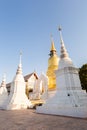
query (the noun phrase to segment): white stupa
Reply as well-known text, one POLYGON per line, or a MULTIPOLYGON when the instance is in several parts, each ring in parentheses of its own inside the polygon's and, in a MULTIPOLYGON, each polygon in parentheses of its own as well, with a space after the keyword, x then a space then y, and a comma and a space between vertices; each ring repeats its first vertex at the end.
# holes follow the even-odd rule
POLYGON ((60 33, 61 47, 61 52, 59 64, 59 68, 56 72, 56 76, 57 88, 56 95, 55 93, 54 97, 48 99, 45 105, 44 103, 41 107, 37 107, 36 112, 41 113, 48 114, 59 115, 75 117, 80 117, 84 118, 87 117, 87 93, 82 90, 81 87, 81 86, 78 73, 78 69, 73 65, 72 61, 69 57, 65 47, 61 33, 61 28, 59 28, 60 33))
POLYGON ((6 100, 8 98, 8 94, 6 86, 6 76, 4 74, 0 88, 0 108, 2 108, 3 104, 6 100))
POLYGON ((20 62, 17 70, 16 75, 13 80, 11 84, 11 89, 10 94, 3 107, 3 109, 10 110, 21 109, 25 109, 29 107, 32 107, 32 105, 30 101, 30 99, 29 101, 25 93, 25 83, 24 78, 22 74, 22 70, 21 57, 21 53, 20 55, 20 62))

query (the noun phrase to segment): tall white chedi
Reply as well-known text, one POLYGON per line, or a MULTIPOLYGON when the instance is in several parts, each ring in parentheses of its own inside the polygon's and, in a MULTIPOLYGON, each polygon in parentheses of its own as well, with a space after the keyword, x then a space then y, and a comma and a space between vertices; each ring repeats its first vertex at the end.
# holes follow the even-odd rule
POLYGON ((57 86, 56 95, 55 93, 54 97, 48 99, 45 105, 44 103, 41 107, 37 107, 37 110, 35 110, 39 113, 50 114, 56 115, 60 115, 76 117, 80 117, 84 118, 87 117, 87 93, 82 90, 81 87, 78 71, 78 70, 73 64, 71 59, 70 59, 66 49, 64 43, 61 32, 61 28, 59 28, 60 33, 61 49, 61 53, 60 58, 58 71, 57 69, 56 74, 56 80, 57 86))
POLYGON ((20 55, 20 63, 19 63, 17 71, 15 76, 11 84, 11 88, 9 97, 8 98, 3 106, 3 109, 10 110, 20 109, 24 109, 28 107, 32 107, 32 105, 30 101, 30 99, 29 101, 25 93, 25 83, 24 78, 22 74, 22 70, 21 57, 21 53, 20 55))
POLYGON ((0 88, 0 107, 1 109, 4 103, 8 97, 8 94, 6 86, 6 78, 5 74, 4 74, 0 88))

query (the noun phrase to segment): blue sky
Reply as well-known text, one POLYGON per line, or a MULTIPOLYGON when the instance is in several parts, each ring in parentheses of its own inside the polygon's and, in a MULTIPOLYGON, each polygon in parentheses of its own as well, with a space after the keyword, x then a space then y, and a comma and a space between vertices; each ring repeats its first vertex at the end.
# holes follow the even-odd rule
POLYGON ((83 64, 87 63, 87 0, 35 0, 0 0, 0 81, 2 80, 2 76, 4 72, 6 73, 7 77, 7 82, 12 81, 13 78, 16 72, 17 67, 19 62, 19 53, 21 49, 23 54, 22 58, 23 70, 23 75, 29 74, 35 70, 38 74, 39 75, 42 71, 46 72, 48 63, 49 53, 51 45, 50 36, 52 33, 57 52, 59 56, 60 54, 60 40, 59 36, 58 27, 60 24, 62 27, 62 32, 65 45, 73 62, 77 67, 81 67, 83 64))

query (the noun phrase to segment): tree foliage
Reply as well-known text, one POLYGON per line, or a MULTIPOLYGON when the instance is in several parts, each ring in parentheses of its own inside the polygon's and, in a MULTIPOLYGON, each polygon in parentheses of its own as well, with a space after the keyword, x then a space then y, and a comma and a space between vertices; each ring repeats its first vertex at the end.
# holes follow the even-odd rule
POLYGON ((87 93, 87 64, 85 64, 80 68, 79 75, 81 82, 82 89, 85 89, 87 93))

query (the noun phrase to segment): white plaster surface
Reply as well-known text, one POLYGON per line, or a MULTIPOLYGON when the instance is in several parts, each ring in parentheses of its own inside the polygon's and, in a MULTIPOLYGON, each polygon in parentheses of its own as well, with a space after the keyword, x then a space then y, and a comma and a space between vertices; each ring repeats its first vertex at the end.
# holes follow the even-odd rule
POLYGON ((0 106, 1 108, 4 102, 5 102, 8 97, 8 93, 6 87, 0 87, 0 106))
POLYGON ((6 82, 5 75, 4 75, 0 88, 0 107, 2 107, 2 106, 8 97, 8 94, 6 86, 6 82))
POLYGON ((56 75, 57 87, 58 87, 56 92, 54 96, 50 97, 46 102, 46 104, 41 105, 43 106, 37 107, 36 112, 38 113, 51 114, 56 115, 60 115, 76 117, 87 117, 87 96, 86 92, 84 92, 81 88, 78 72, 78 70, 76 68, 72 67, 65 67, 65 68, 58 70, 57 69, 56 75))
POLYGON ((18 74, 16 78, 16 75, 11 85, 11 89, 10 94, 7 99, 3 106, 3 109, 10 110, 19 109, 23 109, 29 107, 31 107, 32 104, 31 103, 28 99, 25 93, 25 84, 24 79, 22 75, 18 74))
POLYGON ((56 74, 56 80, 57 88, 56 92, 54 96, 49 98, 46 102, 46 103, 41 106, 39 106, 36 108, 36 112, 39 113, 49 114, 58 115, 69 116, 76 117, 80 117, 84 118, 87 117, 87 93, 82 90, 79 77, 78 70, 73 64, 71 59, 69 57, 62 38, 61 36, 61 52, 59 64, 59 69, 55 72, 56 74))
POLYGON ((22 109, 26 109, 28 107, 33 107, 30 101, 30 99, 29 101, 25 93, 25 83, 24 78, 22 74, 22 69, 21 60, 17 70, 16 74, 11 84, 11 89, 10 94, 2 107, 2 109, 9 110, 22 109))

